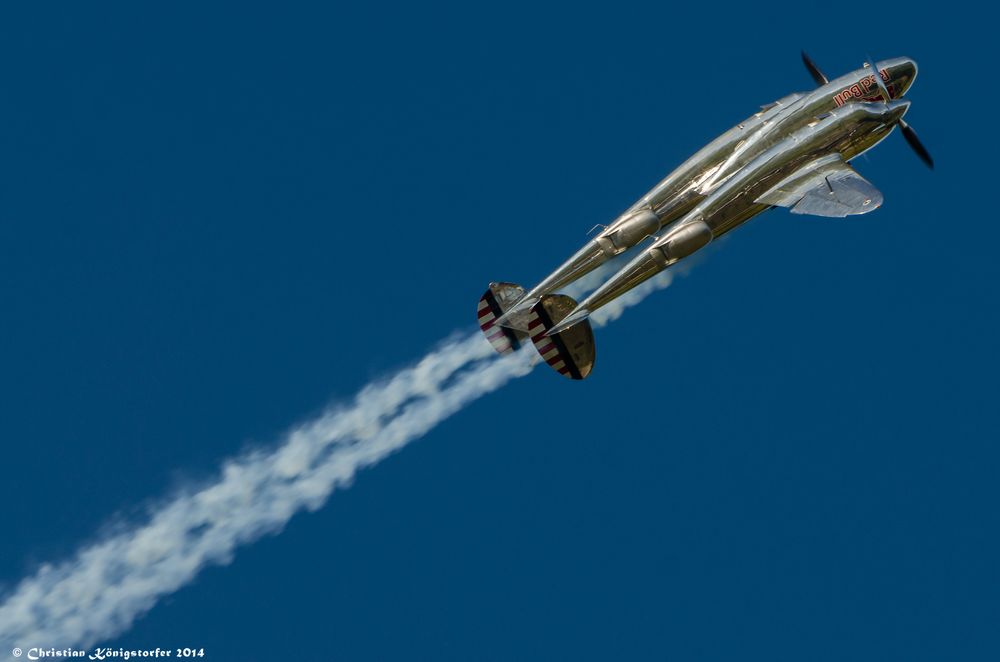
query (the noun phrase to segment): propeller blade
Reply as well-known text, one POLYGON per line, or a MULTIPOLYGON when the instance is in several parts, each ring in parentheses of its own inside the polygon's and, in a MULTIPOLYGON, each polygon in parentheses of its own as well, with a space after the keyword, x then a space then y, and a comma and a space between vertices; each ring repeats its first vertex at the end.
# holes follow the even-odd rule
POLYGON ((817 66, 804 50, 801 53, 803 63, 818 86, 826 85, 829 82, 826 76, 821 72, 817 66))
POLYGON ((891 96, 873 59, 868 55, 867 64, 874 75, 874 78, 884 102, 887 103, 891 100, 891 96))
POLYGON ((898 123, 900 127, 903 136, 910 146, 921 160, 931 169, 935 168, 932 157, 917 137, 916 133, 904 120, 900 119, 898 123))

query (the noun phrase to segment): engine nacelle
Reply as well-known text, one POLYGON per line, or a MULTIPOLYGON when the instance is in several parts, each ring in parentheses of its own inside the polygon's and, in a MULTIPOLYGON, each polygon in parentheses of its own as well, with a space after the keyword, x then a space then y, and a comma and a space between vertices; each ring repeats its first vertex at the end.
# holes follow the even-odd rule
POLYGON ((621 221, 613 225, 598 238, 598 242, 606 254, 612 256, 617 255, 634 246, 647 237, 655 233, 660 228, 660 219, 655 213, 648 209, 642 209, 631 214, 621 221))
POLYGON ((700 220, 695 222, 689 223, 675 229, 659 240, 653 245, 663 257, 663 267, 672 264, 692 254, 710 243, 714 236, 711 230, 707 224, 700 220))

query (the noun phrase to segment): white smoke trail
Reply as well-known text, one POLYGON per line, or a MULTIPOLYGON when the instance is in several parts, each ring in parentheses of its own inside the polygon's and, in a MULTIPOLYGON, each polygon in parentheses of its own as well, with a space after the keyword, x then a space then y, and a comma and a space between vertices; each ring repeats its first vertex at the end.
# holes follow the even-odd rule
MULTIPOLYGON (((0 606, 0 650, 34 646, 89 646, 123 632, 162 597, 189 583, 205 565, 228 563, 237 547, 278 531, 300 510, 317 510, 336 487, 347 487, 360 469, 373 465, 422 435, 472 401, 531 371, 535 363, 533 349, 499 360, 479 332, 447 343, 414 365, 360 391, 351 404, 333 409, 290 432, 280 444, 269 450, 259 450, 225 462, 219 478, 201 489, 182 492, 152 510, 146 522, 87 545, 69 560, 56 565, 43 565, 33 576, 23 579, 0 606)), ((671 276, 668 270, 602 309, 593 321, 600 327, 652 292, 670 285, 671 276)), ((602 277, 598 273, 582 287, 602 277)))

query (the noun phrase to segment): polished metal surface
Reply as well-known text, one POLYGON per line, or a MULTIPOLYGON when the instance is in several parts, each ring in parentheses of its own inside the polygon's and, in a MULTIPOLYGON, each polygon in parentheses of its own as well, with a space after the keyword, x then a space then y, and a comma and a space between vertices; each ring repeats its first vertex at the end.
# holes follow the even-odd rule
POLYGON ((510 306, 496 323, 520 329, 527 312, 540 300, 652 236, 654 240, 636 257, 571 311, 559 311, 561 320, 546 331, 546 336, 561 336, 599 308, 769 208, 782 205, 793 213, 837 217, 868 213, 882 205, 882 192, 851 168, 848 162, 887 137, 897 125, 913 150, 931 168, 934 161, 903 119, 910 103, 902 98, 916 80, 917 64, 909 58, 897 58, 869 64, 830 81, 804 52, 802 60, 819 86, 810 92, 794 93, 765 106, 709 143, 657 184, 552 273, 510 306))
MULTIPOLYGON (((658 231, 677 222, 708 196, 749 163, 791 134, 824 114, 854 103, 881 100, 879 86, 868 64, 806 93, 794 93, 767 105, 711 142, 683 163, 625 211, 604 230, 526 294, 525 298, 510 310, 511 317, 533 305, 540 297, 574 281, 658 231)), ((908 90, 917 75, 917 64, 909 58, 896 58, 877 62, 876 67, 891 97, 898 98, 908 90)), ((510 324, 510 317, 501 317, 500 324, 510 324)))
MULTIPOLYGON (((770 147, 700 202, 671 229, 584 300, 561 324, 553 328, 553 334, 563 330, 694 251, 673 248, 690 242, 688 235, 701 237, 694 250, 706 245, 704 229, 710 230, 713 240, 770 207, 772 203, 760 201, 785 181, 812 183, 834 199, 814 211, 824 215, 847 215, 836 207, 848 204, 839 200, 834 181, 862 179, 845 163, 871 148, 890 133, 908 109, 910 101, 897 100, 886 103, 861 102, 849 104, 825 113, 770 147), (798 177, 804 170, 807 177, 798 177)), ((843 199, 858 206, 854 213, 865 213, 879 192, 873 188, 866 198, 864 188, 851 185, 843 189, 843 199)), ((791 187, 788 201, 798 205, 808 191, 791 187)))

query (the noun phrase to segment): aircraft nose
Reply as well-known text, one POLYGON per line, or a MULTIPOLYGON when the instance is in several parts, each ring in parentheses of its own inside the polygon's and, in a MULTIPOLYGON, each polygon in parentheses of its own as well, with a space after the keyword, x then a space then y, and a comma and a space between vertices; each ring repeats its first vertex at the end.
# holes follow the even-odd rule
POLYGON ((888 70, 893 97, 898 98, 906 94, 916 78, 918 71, 917 63, 909 58, 903 57, 888 61, 883 68, 888 70))

